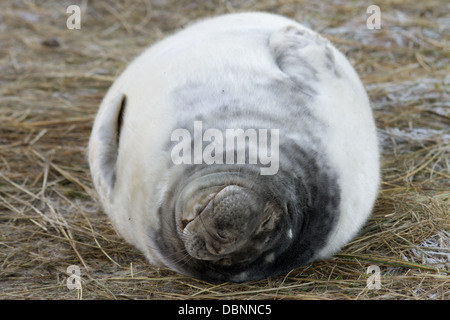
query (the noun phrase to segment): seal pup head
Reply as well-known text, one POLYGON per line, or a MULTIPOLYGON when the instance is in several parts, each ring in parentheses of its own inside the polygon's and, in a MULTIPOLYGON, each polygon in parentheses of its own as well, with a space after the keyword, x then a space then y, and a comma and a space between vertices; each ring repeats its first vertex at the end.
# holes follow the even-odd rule
POLYGON ((266 201, 254 191, 238 185, 228 185, 215 192, 203 194, 201 193, 194 196, 189 192, 193 189, 188 187, 177 201, 176 213, 177 231, 186 249, 190 256, 200 260, 212 261, 218 264, 227 265, 254 261, 265 248, 261 246, 268 241, 268 237, 283 213, 282 209, 270 201, 266 201))
POLYGON ((180 273, 215 283, 227 281, 238 282, 261 279, 286 272, 295 266, 309 262, 312 257, 307 246, 299 245, 308 234, 308 230, 302 230, 304 220, 297 207, 301 202, 298 195, 301 190, 288 183, 287 189, 282 186, 282 180, 277 176, 260 176, 258 169, 251 166, 222 166, 195 167, 190 168, 173 167, 175 180, 170 183, 159 211, 161 220, 160 231, 151 239, 152 245, 161 255, 160 259, 168 266, 180 273))

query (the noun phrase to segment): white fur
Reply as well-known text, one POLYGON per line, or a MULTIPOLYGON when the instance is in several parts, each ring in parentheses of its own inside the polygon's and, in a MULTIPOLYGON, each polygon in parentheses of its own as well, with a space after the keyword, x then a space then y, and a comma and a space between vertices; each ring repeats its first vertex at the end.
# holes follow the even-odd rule
POLYGON ((330 238, 326 247, 322 249, 319 256, 326 257, 336 252, 356 235, 371 213, 377 195, 379 184, 379 168, 378 145, 374 120, 367 95, 358 76, 346 58, 338 51, 334 49, 335 64, 344 79, 349 81, 333 81, 333 85, 327 85, 328 79, 324 76, 321 88, 323 92, 318 97, 315 103, 317 107, 314 111, 314 115, 329 126, 329 134, 324 140, 327 154, 332 166, 339 174, 338 182, 341 187, 341 198, 340 209, 341 215, 336 228, 330 238))
MULTIPOLYGON (((93 129, 89 147, 89 157, 94 183, 106 212, 121 235, 145 253, 151 263, 162 265, 162 259, 158 252, 154 252, 149 241, 149 232, 160 225, 155 204, 161 201, 166 184, 171 178, 165 169, 167 155, 163 150, 163 144, 173 129, 177 113, 170 99, 172 90, 189 81, 214 81, 212 76, 225 78, 231 70, 224 71, 224 67, 235 64, 270 74, 280 73, 269 50, 260 50, 262 46, 268 46, 268 39, 273 32, 289 25, 304 29, 302 25, 282 17, 265 13, 242 13, 223 16, 198 23, 152 46, 135 59, 114 83, 101 104, 93 129), (98 158, 107 151, 104 137, 109 134, 111 119, 118 111, 121 94, 126 94, 127 104, 116 167, 117 180, 114 188, 104 180, 102 173, 115 168, 102 166, 98 158)), ((339 182, 342 188, 341 201, 341 216, 329 242, 318 256, 325 257, 335 252, 355 235, 369 215, 378 189, 379 169, 375 128, 367 96, 358 77, 345 57, 329 44, 333 51, 336 65, 344 80, 337 81, 325 72, 320 72, 321 90, 315 102, 314 115, 328 125, 328 136, 323 137, 331 167, 339 174, 339 182)), ((251 83, 251 73, 248 78, 236 84, 236 88, 251 83)), ((321 63, 319 54, 309 57, 314 64, 321 63)))

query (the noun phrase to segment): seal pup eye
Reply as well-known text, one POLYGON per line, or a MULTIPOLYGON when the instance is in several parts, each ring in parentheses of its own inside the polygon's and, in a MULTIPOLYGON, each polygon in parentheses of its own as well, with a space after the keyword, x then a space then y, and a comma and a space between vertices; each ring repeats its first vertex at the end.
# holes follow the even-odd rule
POLYGON ((276 204, 269 202, 268 202, 265 206, 263 214, 263 218, 257 232, 261 232, 270 230, 274 228, 276 223, 276 222, 281 215, 282 211, 276 204))
POLYGON ((261 228, 267 228, 269 227, 269 223, 270 223, 272 219, 272 215, 267 216, 266 218, 261 225, 261 228))

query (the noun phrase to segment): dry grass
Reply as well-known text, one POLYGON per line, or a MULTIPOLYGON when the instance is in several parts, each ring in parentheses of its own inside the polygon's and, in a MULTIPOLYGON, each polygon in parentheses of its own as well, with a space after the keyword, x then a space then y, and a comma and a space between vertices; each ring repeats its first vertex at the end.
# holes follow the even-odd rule
POLYGON ((450 19, 447 1, 377 1, 382 13, 382 30, 367 30, 366 23, 368 2, 268 1, 83 1, 81 30, 66 29, 66 7, 79 1, 21 1, 5 0, 0 5, 0 298, 5 299, 256 299, 450 299, 449 151, 450 19), (119 238, 94 199, 85 152, 92 122, 101 99, 117 74, 146 46, 198 18, 215 14, 247 10, 260 10, 279 13, 296 19, 323 33, 347 54, 361 75, 373 102, 383 154, 383 184, 373 215, 358 237, 333 259, 312 264, 276 278, 249 283, 212 285, 147 265, 142 255, 119 238), (82 290, 68 290, 66 268, 75 264, 81 268, 82 290), (381 289, 366 288, 367 269, 372 264, 381 269, 381 289))

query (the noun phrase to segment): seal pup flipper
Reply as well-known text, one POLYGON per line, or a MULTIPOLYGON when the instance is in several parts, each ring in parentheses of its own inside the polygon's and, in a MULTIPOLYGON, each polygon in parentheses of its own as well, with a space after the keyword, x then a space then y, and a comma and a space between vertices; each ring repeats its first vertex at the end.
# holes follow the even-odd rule
POLYGON ((308 30, 299 28, 294 26, 288 26, 274 32, 270 37, 269 42, 269 46, 276 63, 280 69, 302 88, 305 93, 312 95, 317 93, 315 89, 319 82, 326 80, 324 77, 337 76, 334 54, 329 41, 321 36, 308 30))
POLYGON ((122 125, 124 112, 126 104, 126 96, 123 94, 119 94, 107 103, 95 121, 89 146, 90 152, 89 151, 91 171, 94 179, 102 189, 102 196, 108 198, 114 188, 116 177, 116 167, 119 145, 120 133, 122 125))

